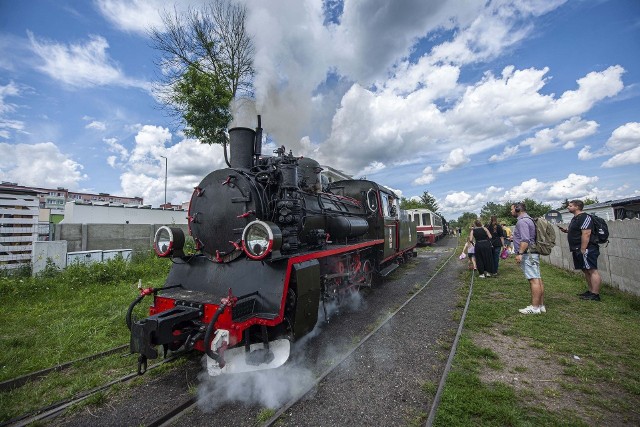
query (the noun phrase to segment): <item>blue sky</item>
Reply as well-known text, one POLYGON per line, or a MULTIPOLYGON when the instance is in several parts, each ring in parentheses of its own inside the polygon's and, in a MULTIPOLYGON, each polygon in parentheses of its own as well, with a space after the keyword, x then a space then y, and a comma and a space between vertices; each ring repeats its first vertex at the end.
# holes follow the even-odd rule
MULTIPOLYGON (((412 198, 427 190, 437 198, 445 217, 452 220, 465 211, 478 212, 485 203, 530 198, 556 205, 566 198, 597 198, 601 201, 640 195, 640 4, 637 0, 443 1, 410 0, 382 1, 245 0, 249 12, 247 26, 256 44, 255 100, 239 107, 234 124, 255 127, 255 112, 260 113, 271 142, 263 153, 279 145, 357 176, 365 176, 412 198)), ((159 0, 21 1, 0 0, 0 181, 145 197, 145 202, 157 205, 164 200, 164 158, 168 157, 168 199, 177 204, 189 199, 192 188, 210 171, 224 166, 222 150, 185 138, 178 123, 157 103, 157 81, 161 76, 146 30, 161 25, 157 11, 170 4, 159 0)), ((204 4, 196 0, 176 2, 178 11, 204 4)))

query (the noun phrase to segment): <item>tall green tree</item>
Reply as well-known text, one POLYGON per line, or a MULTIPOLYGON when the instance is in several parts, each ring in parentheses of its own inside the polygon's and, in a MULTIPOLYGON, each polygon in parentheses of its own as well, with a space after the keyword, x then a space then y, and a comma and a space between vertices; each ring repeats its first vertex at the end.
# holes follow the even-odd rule
POLYGON ((422 201, 412 199, 408 199, 404 197, 401 197, 400 208, 404 210, 413 209, 421 209, 426 208, 426 207, 422 201))
MULTIPOLYGON (((525 204, 527 212, 531 217, 540 217, 545 215, 548 211, 552 209, 551 205, 538 202, 530 198, 526 198, 521 201, 525 204)), ((504 204, 509 207, 509 211, 511 205, 518 202, 512 202, 510 201, 504 204)))
POLYGON ((459 227, 463 229, 467 229, 473 224, 476 219, 478 219, 478 215, 474 213, 470 212, 464 212, 456 221, 459 227))
POLYGON ((246 6, 229 0, 211 0, 208 4, 198 9, 189 8, 186 12, 170 11, 161 12, 162 26, 149 30, 153 47, 161 53, 158 63, 163 75, 162 100, 167 108, 185 123, 187 134, 198 137, 204 143, 223 143, 227 141, 219 131, 227 126, 231 119, 230 105, 233 99, 252 95, 253 87, 255 47, 245 26, 246 6), (204 87, 211 84, 209 90, 204 87))
POLYGON ((494 202, 488 202, 481 208, 480 215, 481 218, 486 221, 493 215, 500 217, 504 215, 504 205, 498 204, 494 202))
POLYGON ((201 142, 211 144, 215 143, 224 144, 227 139, 226 132, 227 126, 232 118, 228 106, 232 98, 232 93, 218 76, 201 72, 195 67, 190 67, 174 86, 174 101, 180 108, 186 124, 184 131, 187 136, 198 138, 201 142))
POLYGON ((438 212, 439 210, 439 206, 434 196, 430 194, 429 193, 428 191, 424 191, 422 195, 421 197, 420 195, 420 200, 427 209, 429 209, 434 212, 438 212))

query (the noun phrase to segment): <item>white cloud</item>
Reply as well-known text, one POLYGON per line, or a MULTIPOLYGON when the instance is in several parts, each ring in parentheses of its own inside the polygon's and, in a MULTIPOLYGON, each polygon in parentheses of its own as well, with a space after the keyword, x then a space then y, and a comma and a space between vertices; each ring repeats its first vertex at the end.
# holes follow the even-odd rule
POLYGON ((603 163, 602 167, 612 168, 610 167, 618 167, 633 164, 640 164, 640 145, 634 148, 623 153, 617 154, 612 157, 603 163))
MULTIPOLYGON (((118 28, 124 31, 132 32, 136 32, 143 35, 148 31, 150 27, 162 27, 162 23, 158 11, 167 7, 171 8, 174 4, 169 4, 163 0, 96 0, 96 5, 105 18, 111 22, 118 28)), ((176 4, 176 8, 181 9, 186 6, 184 1, 176 4)))
POLYGON ((116 138, 103 138, 103 140, 107 145, 109 147, 109 151, 114 152, 119 154, 120 159, 124 160, 128 157, 129 153, 127 149, 122 145, 118 143, 116 138))
POLYGON ((226 167, 221 146, 217 145, 210 146, 193 139, 184 139, 171 146, 167 146, 173 137, 168 129, 158 126, 146 125, 140 126, 135 138, 135 146, 129 151, 113 140, 109 141, 105 140, 111 147, 122 147, 119 153, 122 162, 118 163, 111 157, 106 160, 124 170, 120 178, 123 191, 128 195, 138 195, 145 198, 145 203, 158 205, 164 202, 165 160, 159 156, 167 156, 167 199, 175 203, 179 203, 189 200, 195 186, 212 170, 226 167))
POLYGON ((613 153, 620 153, 638 147, 640 144, 640 122, 630 122, 614 130, 611 136, 606 143, 606 147, 613 153))
POLYGON ((590 151, 591 147, 590 145, 585 145, 578 153, 578 158, 581 160, 589 160, 600 156, 603 154, 594 153, 590 151))
POLYGON ((515 146, 507 145, 503 150, 501 154, 496 154, 492 155, 489 159, 490 162, 496 162, 503 161, 509 158, 518 153, 519 149, 518 145, 515 146))
POLYGON ((414 185, 423 185, 428 184, 434 181, 435 179, 435 175, 431 166, 430 166, 423 168, 422 174, 420 177, 416 178, 413 182, 414 185))
POLYGON ((446 162, 439 167, 438 172, 447 172, 451 170, 459 167, 469 162, 471 160, 465 154, 464 149, 460 148, 456 148, 450 152, 446 162))
POLYGON ((103 122, 97 121, 93 121, 91 122, 85 126, 85 128, 90 129, 102 131, 106 130, 106 124, 103 122))
POLYGON ((357 176, 369 176, 374 174, 386 168, 386 165, 381 162, 375 161, 371 163, 366 167, 354 175, 357 176))
POLYGON ((529 146, 532 154, 537 154, 554 149, 561 146, 565 149, 569 149, 574 147, 576 141, 594 134, 597 131, 598 125, 595 121, 582 121, 580 117, 574 117, 561 123, 553 128, 547 128, 536 132, 535 136, 524 140, 520 146, 529 146))
POLYGON ((547 183, 548 187, 541 200, 576 198, 595 197, 594 186, 599 180, 598 176, 588 177, 588 176, 571 173, 564 179, 555 182, 547 183))
POLYGON ((16 105, 5 100, 8 97, 16 97, 21 95, 21 89, 15 82, 11 81, 6 85, 0 85, 0 138, 9 139, 12 132, 24 130, 24 122, 7 118, 6 115, 15 111, 16 105))
MULTIPOLYGON (((479 213, 482 207, 489 201, 500 203, 522 200, 528 198, 555 206, 559 205, 564 199, 583 198, 600 198, 605 200, 613 197, 614 192, 598 189, 596 185, 600 178, 596 176, 589 176, 570 173, 566 178, 555 181, 544 182, 534 178, 528 179, 506 190, 492 185, 483 191, 473 194, 464 191, 452 192, 446 196, 441 206, 443 213, 457 217, 463 212, 472 212, 479 213)), ((628 193, 628 189, 620 189, 620 194, 628 193)))
POLYGON ((640 163, 640 122, 629 122, 619 127, 613 131, 611 136, 603 147, 595 152, 591 152, 591 146, 587 145, 579 151, 578 156, 579 160, 588 160, 599 157, 606 156, 613 156, 602 163, 602 167, 611 168, 640 163))
POLYGON ((0 143, 0 179, 27 185, 50 187, 63 186, 70 189, 77 189, 80 182, 87 178, 86 174, 82 173, 83 166, 75 161, 65 154, 52 142, 33 144, 12 144, 0 143))
POLYGON ((82 88, 98 86, 113 85, 128 87, 137 87, 149 89, 149 84, 126 77, 118 65, 108 55, 106 51, 109 47, 107 40, 101 36, 92 35, 86 43, 71 44, 67 45, 43 40, 38 40, 32 32, 28 31, 32 51, 37 54, 43 62, 36 68, 48 76, 73 88, 82 88))

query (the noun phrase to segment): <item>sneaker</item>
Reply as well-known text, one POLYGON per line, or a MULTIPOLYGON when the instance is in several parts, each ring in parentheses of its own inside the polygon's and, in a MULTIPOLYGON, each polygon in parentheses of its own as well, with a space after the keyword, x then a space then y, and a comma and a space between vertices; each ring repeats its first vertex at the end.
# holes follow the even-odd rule
POLYGON ((579 294, 577 294, 577 296, 582 297, 584 297, 592 294, 588 289, 587 291, 579 294))
POLYGON ((580 299, 585 300, 601 301, 599 294, 590 293, 589 295, 585 295, 580 297, 580 299))
POLYGON ((540 308, 535 308, 531 305, 523 309, 519 309, 519 312, 522 314, 541 314, 541 312, 540 308))
POLYGON ((546 309, 544 305, 540 305, 542 306, 539 306, 539 309, 541 313, 546 313, 546 309))
POLYGON ((481 278, 485 278, 485 276, 486 275, 482 274, 477 277, 481 278))

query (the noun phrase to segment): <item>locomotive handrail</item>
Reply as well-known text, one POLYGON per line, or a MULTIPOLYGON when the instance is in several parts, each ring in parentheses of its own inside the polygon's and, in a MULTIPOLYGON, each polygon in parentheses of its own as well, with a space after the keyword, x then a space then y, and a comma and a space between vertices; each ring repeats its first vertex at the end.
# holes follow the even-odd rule
POLYGON ((131 330, 132 324, 132 316, 133 310, 137 304, 139 304, 145 296, 152 294, 155 296, 159 291, 173 288, 182 287, 182 284, 174 285, 158 288, 149 288, 142 290, 140 295, 131 303, 127 311, 125 320, 127 325, 128 329, 131 330))

